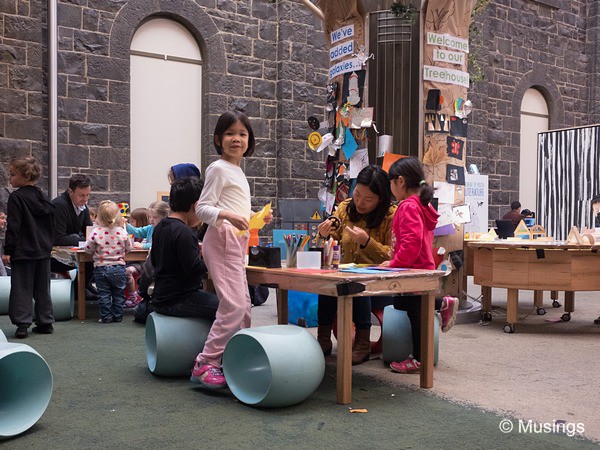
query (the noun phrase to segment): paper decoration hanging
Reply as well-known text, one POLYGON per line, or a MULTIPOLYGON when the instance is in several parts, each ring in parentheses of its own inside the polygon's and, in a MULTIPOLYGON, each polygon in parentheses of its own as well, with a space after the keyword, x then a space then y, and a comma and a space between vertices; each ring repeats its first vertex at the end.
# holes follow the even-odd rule
POLYGON ((451 136, 447 136, 447 147, 446 152, 448 157, 457 158, 455 159, 461 160, 463 159, 464 147, 464 141, 460 139, 455 138, 451 136))

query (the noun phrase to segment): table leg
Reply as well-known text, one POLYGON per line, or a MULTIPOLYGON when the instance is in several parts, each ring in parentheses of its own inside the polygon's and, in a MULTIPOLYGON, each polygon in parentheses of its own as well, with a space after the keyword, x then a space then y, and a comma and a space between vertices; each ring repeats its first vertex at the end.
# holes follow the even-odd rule
POLYGON ((420 386, 423 388, 433 388, 434 353, 434 331, 435 297, 432 291, 422 295, 421 326, 421 357, 420 386))
POLYGON ((352 400, 352 297, 338 296, 337 321, 337 341, 338 339, 337 352, 336 385, 336 401, 340 404, 349 404, 352 400))
POLYGON ((516 324, 518 320, 518 289, 507 289, 507 324, 516 324))
POLYGON ((537 290, 535 290, 534 293, 534 307, 538 308, 543 308, 543 291, 537 290))
POLYGON ((78 291, 78 320, 86 320, 86 288, 85 284, 86 276, 86 263, 78 260, 78 283, 77 287, 78 291))
POLYGON ((489 286, 481 286, 482 300, 482 311, 485 312, 491 312, 492 288, 489 286))
POLYGON ((564 310, 567 314, 568 313, 574 312, 574 299, 575 301, 574 291, 565 291, 565 301, 564 310))
POLYGON ((278 324, 282 324, 284 325, 288 323, 289 316, 288 313, 288 290, 280 289, 276 289, 277 308, 278 324))
POLYGON ((551 300, 558 300, 558 291, 551 291, 551 300))

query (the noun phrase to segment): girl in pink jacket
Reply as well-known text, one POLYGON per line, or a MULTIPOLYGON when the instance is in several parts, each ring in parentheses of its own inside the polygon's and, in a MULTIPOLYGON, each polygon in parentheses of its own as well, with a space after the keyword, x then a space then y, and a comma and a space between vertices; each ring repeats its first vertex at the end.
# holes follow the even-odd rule
MULTIPOLYGON (((433 198, 434 189, 424 180, 424 171, 421 163, 416 157, 407 157, 398 160, 392 164, 388 172, 392 192, 396 198, 400 202, 392 223, 393 233, 395 240, 393 247, 394 251, 393 258, 382 265, 400 268, 435 269, 435 265, 432 252, 433 236, 433 231, 436 226, 439 215, 430 203, 433 198)), ((412 327, 413 353, 404 361, 391 363, 392 370, 401 373, 419 373, 420 368, 421 304, 421 296, 401 296, 394 299, 394 308, 406 311, 412 327)), ((436 309, 440 311, 442 316, 442 331, 448 331, 454 323, 458 306, 458 300, 450 296, 443 299, 436 299, 436 309)))

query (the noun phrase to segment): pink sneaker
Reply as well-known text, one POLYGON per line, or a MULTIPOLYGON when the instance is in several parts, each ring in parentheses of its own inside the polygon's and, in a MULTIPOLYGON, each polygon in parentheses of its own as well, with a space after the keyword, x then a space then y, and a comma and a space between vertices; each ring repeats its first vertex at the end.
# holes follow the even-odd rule
POLYGON ((196 361, 190 378, 191 382, 199 384, 208 389, 219 389, 228 387, 222 370, 205 362, 196 361))
POLYGON ((142 298, 136 293, 138 292, 135 292, 128 294, 124 305, 125 308, 134 308, 138 304, 141 302, 142 298))
POLYGON ((407 359, 401 362, 392 362, 389 367, 395 372, 406 374, 420 373, 420 362, 415 359, 411 354, 407 359))
POLYGON ((455 322, 458 308, 459 301, 456 297, 447 296, 443 298, 442 306, 440 309, 441 319, 441 329, 444 333, 450 330, 453 326, 455 322))

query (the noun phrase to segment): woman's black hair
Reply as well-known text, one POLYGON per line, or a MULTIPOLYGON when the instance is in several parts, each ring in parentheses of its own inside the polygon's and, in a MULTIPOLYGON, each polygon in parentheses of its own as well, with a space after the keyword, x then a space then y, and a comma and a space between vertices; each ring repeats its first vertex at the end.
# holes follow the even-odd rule
POLYGON ((222 148, 221 143, 224 132, 231 126, 238 121, 242 123, 248 132, 248 147, 243 156, 252 156, 255 146, 255 138, 249 119, 245 114, 238 110, 229 110, 221 115, 218 120, 214 130, 214 145, 218 154, 222 155, 222 148))
POLYGON ((407 188, 412 189, 418 189, 419 193, 418 194, 422 205, 426 206, 433 200, 434 189, 423 179, 425 178, 422 163, 415 157, 405 157, 394 162, 391 166, 388 173, 390 181, 397 179, 401 176, 405 181, 407 188))
MULTIPOLYGON (((370 165, 361 170, 356 179, 356 183, 366 186, 375 194, 379 196, 379 205, 371 212, 365 215, 366 227, 371 229, 379 227, 388 213, 391 202, 391 192, 390 183, 387 175, 380 166, 370 165)), ((357 222, 364 216, 358 212, 352 198, 348 207, 348 213, 349 217, 352 222, 357 222)))

